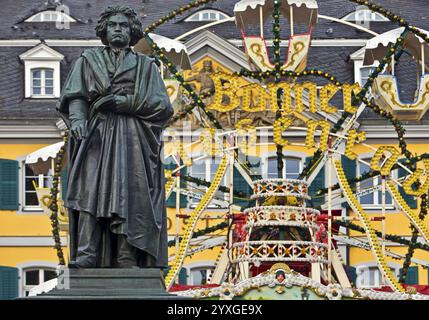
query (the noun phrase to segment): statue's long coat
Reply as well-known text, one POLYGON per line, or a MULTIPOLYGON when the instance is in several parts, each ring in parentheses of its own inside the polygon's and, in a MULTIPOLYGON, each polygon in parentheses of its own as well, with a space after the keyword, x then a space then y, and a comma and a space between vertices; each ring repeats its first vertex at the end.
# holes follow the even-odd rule
POLYGON ((111 231, 117 234, 124 234, 131 245, 151 255, 156 260, 156 266, 163 267, 167 266, 167 243, 164 174, 161 156, 162 142, 162 130, 174 112, 158 69, 153 59, 128 50, 120 66, 115 66, 110 54, 110 47, 86 50, 76 62, 65 83, 58 105, 58 109, 67 123, 69 119, 68 104, 72 99, 79 98, 87 100, 89 107, 88 135, 81 143, 72 138, 69 147, 68 184, 65 205, 70 212, 71 259, 75 260, 78 211, 86 211, 99 218, 109 218, 111 231), (97 99, 108 94, 134 94, 131 114, 120 114, 95 109, 97 99))

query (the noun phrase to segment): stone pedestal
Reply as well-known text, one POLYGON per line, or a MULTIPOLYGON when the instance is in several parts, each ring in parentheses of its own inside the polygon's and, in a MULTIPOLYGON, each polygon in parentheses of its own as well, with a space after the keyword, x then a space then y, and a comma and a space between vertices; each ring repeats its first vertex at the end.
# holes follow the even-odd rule
POLYGON ((106 299, 183 299, 180 297, 167 293, 165 289, 164 279, 161 275, 160 269, 150 268, 116 269, 64 269, 63 272, 59 277, 57 286, 52 290, 34 297, 28 297, 24 299, 74 299, 83 300, 106 299))

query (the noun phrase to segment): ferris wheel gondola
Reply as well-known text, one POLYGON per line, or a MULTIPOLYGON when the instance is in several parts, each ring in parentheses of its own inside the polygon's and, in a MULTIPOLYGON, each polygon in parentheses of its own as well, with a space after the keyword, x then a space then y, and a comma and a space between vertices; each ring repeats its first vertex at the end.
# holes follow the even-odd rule
MULTIPOLYGON (((417 75, 419 79, 418 85, 418 89, 415 95, 415 100, 411 102, 404 102, 400 100, 397 78, 395 74, 395 55, 393 55, 390 64, 389 74, 380 74, 374 81, 372 88, 376 103, 381 107, 390 112, 400 120, 420 120, 429 108, 429 74, 426 73, 426 67, 429 56, 429 45, 413 33, 408 33, 404 40, 403 46, 404 50, 412 56, 420 65, 417 75)), ((405 29, 402 27, 384 33, 369 40, 365 48, 364 65, 374 65, 376 61, 381 61, 405 29)), ((429 35, 429 31, 419 30, 429 35)))
MULTIPOLYGON (((264 24, 267 19, 271 17, 274 5, 274 1, 270 0, 243 0, 235 4, 234 10, 237 26, 241 31, 245 48, 250 61, 254 65, 262 71, 272 71, 274 67, 270 60, 264 35, 264 24), (258 25, 260 30, 259 35, 250 35, 246 34, 247 27, 258 25)), ((280 12, 290 23, 290 35, 287 56, 285 62, 282 67, 283 70, 292 71, 302 71, 306 66, 309 47, 314 26, 317 22, 318 10, 318 6, 316 0, 283 0, 280 5, 280 12), (307 33, 299 34, 294 34, 294 27, 295 23, 299 23, 307 25, 309 29, 307 33)))

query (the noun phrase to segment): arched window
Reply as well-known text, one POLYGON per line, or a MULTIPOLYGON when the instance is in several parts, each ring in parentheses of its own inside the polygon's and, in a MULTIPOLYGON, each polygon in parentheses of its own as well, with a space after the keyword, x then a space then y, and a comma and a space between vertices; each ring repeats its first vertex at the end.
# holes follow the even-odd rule
POLYGON ((48 68, 40 68, 36 69, 31 69, 31 96, 54 96, 54 69, 48 68))
POLYGON ((342 20, 353 22, 382 22, 389 21, 389 19, 378 13, 372 11, 368 9, 359 9, 355 11, 348 14, 344 17, 343 16, 342 20))
POLYGON ((25 22, 75 22, 77 21, 70 16, 62 12, 58 11, 51 10, 47 10, 47 11, 40 12, 26 19, 25 22))
POLYGON ((28 296, 29 293, 32 288, 52 279, 56 278, 57 276, 56 270, 53 268, 49 268, 45 267, 41 268, 35 267, 31 267, 33 268, 28 268, 23 270, 23 282, 22 280, 23 287, 23 291, 22 291, 24 296, 28 296))
POLYGON ((193 14, 184 20, 187 22, 209 21, 217 21, 229 18, 230 17, 226 14, 220 11, 216 10, 202 10, 193 14))

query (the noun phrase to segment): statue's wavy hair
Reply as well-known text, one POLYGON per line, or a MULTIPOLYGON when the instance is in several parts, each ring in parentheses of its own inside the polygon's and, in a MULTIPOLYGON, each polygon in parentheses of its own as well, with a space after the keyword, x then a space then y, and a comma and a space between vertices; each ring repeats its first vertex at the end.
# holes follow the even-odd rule
POLYGON ((104 45, 108 45, 107 36, 107 22, 110 17, 118 14, 122 14, 128 17, 130 25, 131 30, 130 35, 131 38, 130 42, 130 46, 134 46, 143 36, 143 30, 141 22, 140 22, 136 13, 132 8, 124 6, 109 6, 102 12, 95 28, 97 36, 101 38, 101 40, 104 45))

